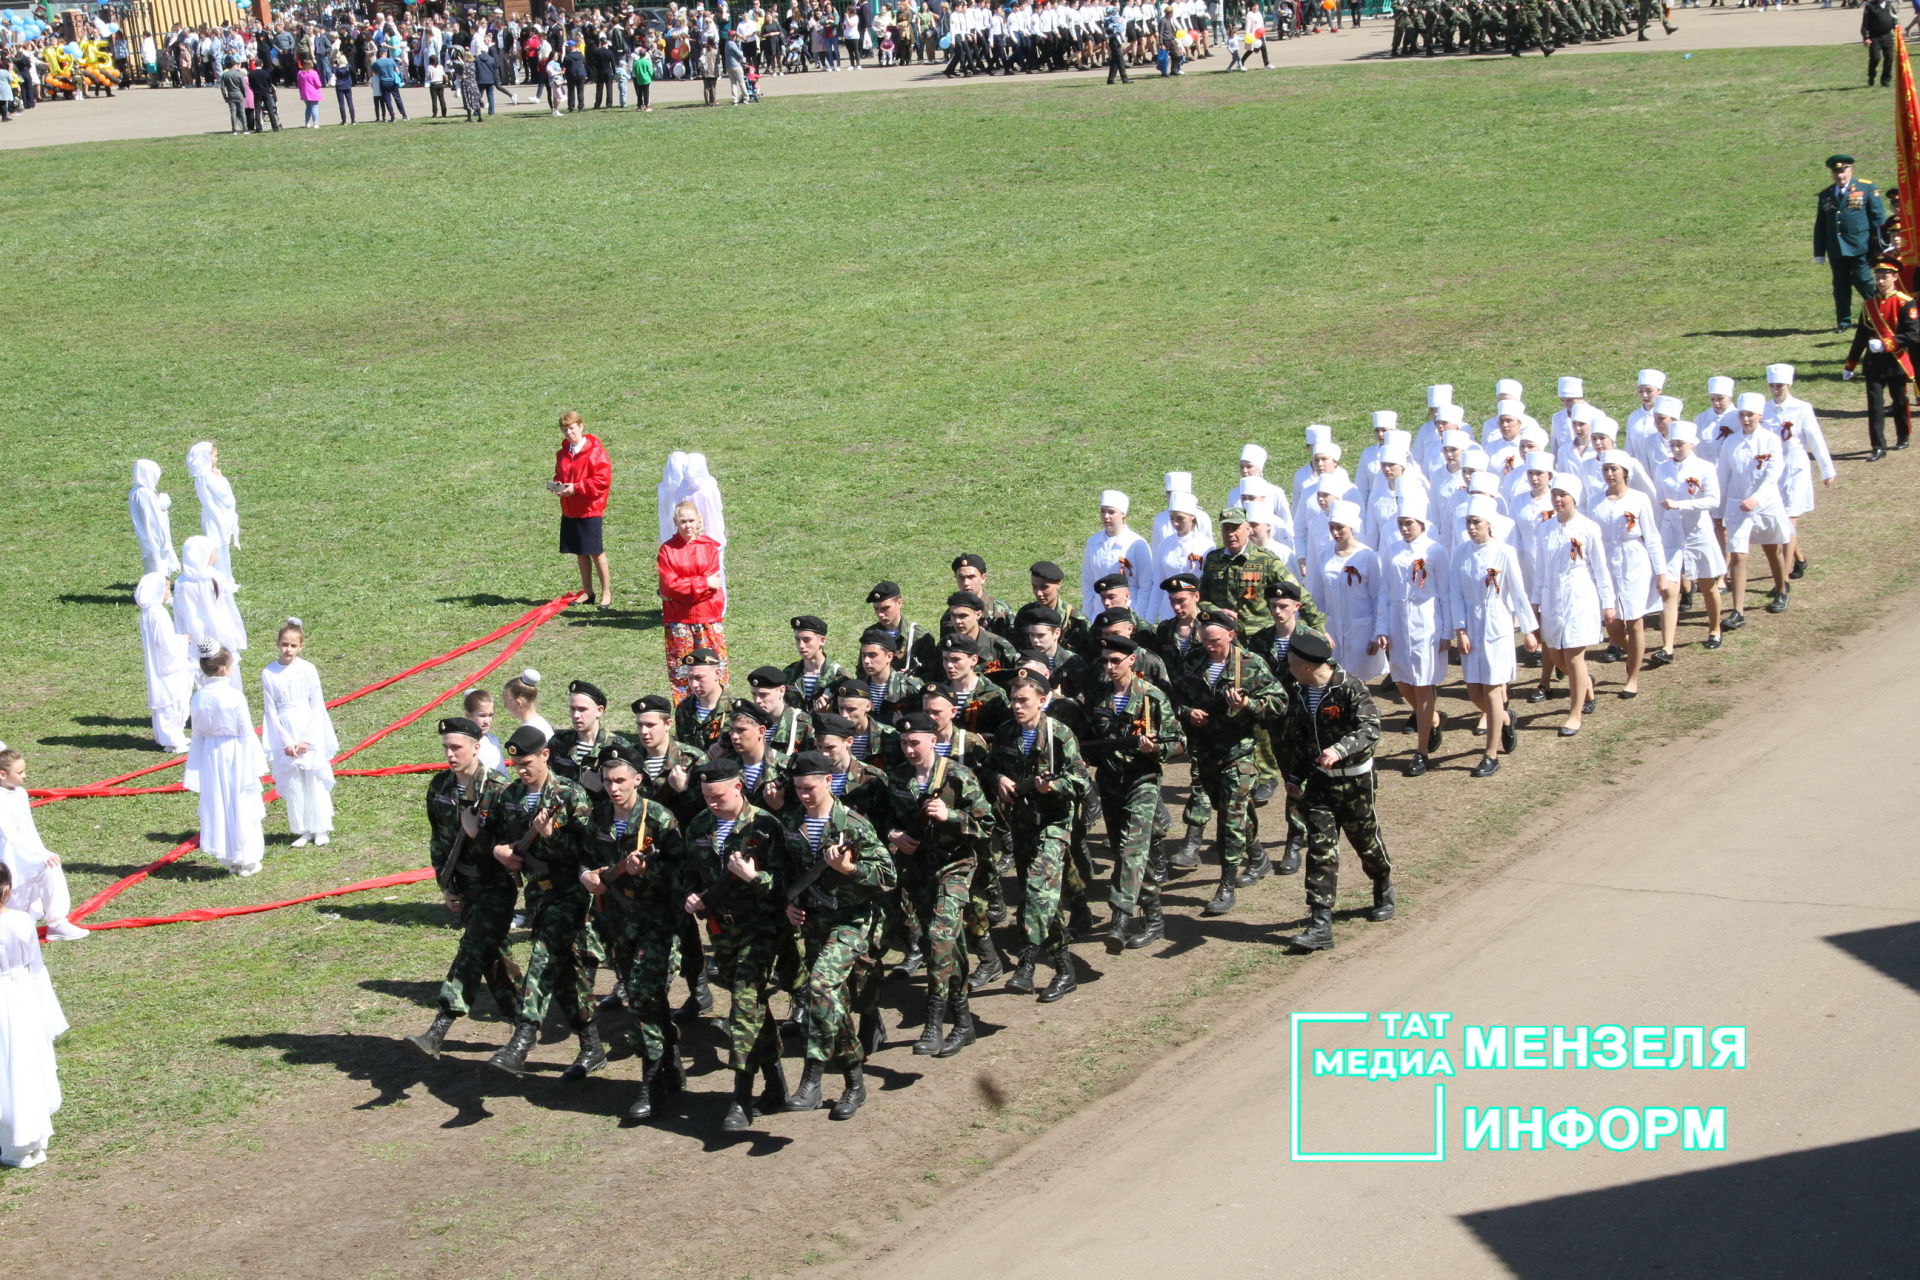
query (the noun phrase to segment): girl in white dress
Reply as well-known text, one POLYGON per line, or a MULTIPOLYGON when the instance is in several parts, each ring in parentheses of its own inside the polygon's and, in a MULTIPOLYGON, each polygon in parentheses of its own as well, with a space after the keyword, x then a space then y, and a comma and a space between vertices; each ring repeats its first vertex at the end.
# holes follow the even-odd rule
POLYGON ((135 533, 140 546, 144 572, 170 575, 178 572, 180 565, 175 553, 170 523, 171 496, 157 491, 157 482, 163 472, 157 463, 145 459, 134 462, 134 483, 129 492, 129 507, 135 533))
POLYGON ((1556 667, 1568 673, 1570 704, 1568 719, 1558 731, 1563 738, 1578 734, 1585 714, 1592 710, 1592 683, 1585 656, 1587 649, 1600 641, 1603 624, 1615 621, 1616 595, 1599 526, 1579 510, 1582 487, 1577 475, 1557 471, 1549 482, 1555 514, 1537 534, 1534 584, 1538 594, 1541 641, 1551 662, 1543 662, 1542 685, 1528 695, 1531 704, 1546 701, 1551 671, 1556 667))
POLYGON ((1447 550, 1428 536, 1429 510, 1425 496, 1410 492, 1402 496, 1397 526, 1402 541, 1381 560, 1375 610, 1376 645, 1387 654, 1390 675, 1412 712, 1417 746, 1405 774, 1414 778, 1427 772, 1427 753, 1437 750, 1440 738, 1435 702, 1435 691, 1446 675, 1449 632, 1443 617, 1447 564, 1447 550))
POLYGON ((297 835, 292 847, 328 845, 334 822, 334 808, 330 793, 336 783, 331 761, 340 749, 321 688, 317 668, 300 656, 304 647, 304 628, 299 618, 288 618, 277 635, 279 658, 262 671, 263 743, 280 796, 286 803, 289 828, 297 835))
POLYGON ((45 1162, 47 1144, 53 1133, 52 1117, 62 1104, 53 1042, 69 1028, 46 971, 33 917, 10 906, 14 888, 10 873, 0 864, 0 1164, 24 1170, 45 1162))
POLYGON ((141 612, 140 626, 149 710, 154 739, 161 747, 177 752, 187 749, 186 722, 194 686, 194 666, 189 639, 178 631, 166 605, 169 594, 167 578, 158 571, 146 573, 135 586, 135 600, 141 612))
POLYGON ((44 921, 50 940, 85 940, 90 933, 68 919, 72 901, 60 858, 43 844, 32 815, 32 804, 26 785, 26 764, 23 753, 0 742, 0 863, 7 867, 15 885, 14 907, 44 921))
POLYGON ((245 695, 232 680, 233 657, 226 649, 217 649, 199 659, 205 682, 192 699, 193 738, 185 766, 184 786, 199 796, 199 847, 240 877, 258 874, 264 853, 262 776, 270 765, 256 735, 245 695))
POLYGON ((187 466, 194 483, 201 510, 201 532, 215 542, 220 572, 232 579, 231 549, 239 546, 239 523, 232 485, 220 470, 218 450, 211 442, 203 441, 192 446, 187 455, 187 466))
POLYGON ((1492 537, 1499 504, 1489 495, 1477 495, 1468 501, 1465 513, 1467 543, 1455 551, 1448 578, 1448 611, 1470 699, 1485 718, 1483 759, 1470 773, 1480 779, 1498 770, 1500 754, 1512 752, 1516 744, 1508 704, 1508 686, 1518 674, 1513 637, 1518 631, 1528 652, 1538 651, 1537 618, 1528 599, 1520 553, 1510 544, 1492 537))
POLYGON ((196 655, 205 648, 223 648, 233 655, 233 679, 238 680, 238 655, 247 648, 247 640, 235 599, 233 580, 217 567, 218 549, 211 538, 198 534, 187 539, 182 547, 183 569, 175 584, 174 622, 177 630, 187 637, 196 655))
POLYGON ((1378 644, 1374 610, 1380 570, 1378 554, 1356 537, 1362 514, 1357 503, 1343 500, 1332 504, 1328 512, 1331 551, 1319 564, 1317 576, 1309 580, 1310 593, 1326 615, 1327 631, 1338 665, 1365 682, 1371 682, 1387 672, 1386 656, 1378 644))
MULTIPOLYGON (((1671 460, 1662 464, 1656 477, 1663 544, 1668 558, 1665 572, 1683 590, 1689 582, 1699 592, 1706 609, 1708 622, 1707 649, 1720 649, 1722 642, 1720 600, 1717 585, 1728 566, 1712 521, 1722 504, 1716 468, 1696 452, 1700 429, 1691 421, 1676 421, 1669 427, 1668 442, 1671 460)), ((1664 595, 1660 647, 1655 653, 1671 660, 1680 609, 1680 591, 1664 595)))
POLYGON ((1127 521, 1131 500, 1123 491, 1108 489, 1099 494, 1098 512, 1101 528, 1087 539, 1083 552, 1081 580, 1085 616, 1093 617, 1104 610, 1093 585, 1101 578, 1115 572, 1125 574, 1134 600, 1148 604, 1158 595, 1158 578, 1152 576, 1152 552, 1146 541, 1130 528, 1127 521))
POLYGON ((542 675, 535 669, 529 668, 505 682, 504 693, 508 712, 521 724, 536 728, 544 737, 551 738, 554 732, 552 724, 536 709, 542 675))
MULTIPOLYGON (((1638 466, 1625 451, 1613 449, 1602 455, 1601 468, 1606 490, 1594 504, 1592 517, 1601 529, 1609 571, 1615 582, 1617 619, 1607 627, 1613 645, 1623 653, 1627 670, 1620 698, 1629 699, 1638 696, 1638 676, 1646 660, 1644 618, 1663 611, 1666 596, 1678 594, 1666 570, 1667 559, 1658 517, 1652 502, 1639 489, 1630 487, 1630 473, 1638 466)), ((1664 666, 1662 658, 1646 665, 1664 666)))

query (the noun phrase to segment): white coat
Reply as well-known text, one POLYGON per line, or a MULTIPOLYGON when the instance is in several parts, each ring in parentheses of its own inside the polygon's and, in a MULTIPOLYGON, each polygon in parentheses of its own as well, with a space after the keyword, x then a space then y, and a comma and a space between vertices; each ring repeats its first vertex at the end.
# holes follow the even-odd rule
POLYGON ((1446 647, 1451 635, 1444 609, 1448 561, 1446 549, 1424 533, 1412 542, 1400 541, 1381 560, 1375 607, 1376 633, 1387 637, 1389 671, 1396 682, 1416 686, 1440 685, 1447 669, 1446 647))
POLYGON ((1380 569, 1379 557, 1372 548, 1360 544, 1344 558, 1336 549, 1322 559, 1307 583, 1310 594, 1326 616, 1326 632, 1333 646, 1335 662, 1365 682, 1376 679, 1387 671, 1386 654, 1367 651, 1380 633, 1375 615, 1380 569))
POLYGON ((214 680, 200 687, 192 701, 193 737, 185 767, 184 786, 199 796, 199 847, 231 870, 248 874, 258 869, 264 854, 262 775, 268 772, 268 761, 255 734, 248 702, 239 688, 226 680, 214 680))
POLYGON ((179 571, 180 563, 175 552, 170 523, 171 496, 156 490, 162 470, 157 463, 145 459, 134 462, 134 483, 129 492, 129 507, 135 534, 140 547, 144 572, 171 575, 179 571))
POLYGON ((1469 683, 1486 685, 1509 684, 1517 675, 1515 632, 1534 632, 1538 621, 1525 588, 1520 552, 1509 544, 1489 538, 1487 542, 1455 547, 1448 577, 1447 610, 1452 630, 1465 632, 1471 644, 1461 658, 1462 676, 1469 683))
POLYGON ((1603 633, 1603 611, 1616 608, 1616 591, 1607 563, 1603 535, 1593 520, 1577 512, 1565 522, 1556 517, 1544 522, 1536 544, 1536 589, 1542 642, 1552 649, 1582 649, 1598 643, 1603 633))

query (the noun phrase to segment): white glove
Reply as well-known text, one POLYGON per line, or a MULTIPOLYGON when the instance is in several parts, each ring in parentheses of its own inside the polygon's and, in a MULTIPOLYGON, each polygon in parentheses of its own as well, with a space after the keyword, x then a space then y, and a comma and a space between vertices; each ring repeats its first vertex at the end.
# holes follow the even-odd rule
POLYGON ((1870 352, 1877 354, 1884 352, 1884 344, 1878 337, 1869 339, 1867 347, 1870 352))
POLYGON ((1843 369, 1841 376, 1844 381, 1852 381, 1855 377, 1855 371, 1851 369, 1843 369))
POLYGON ((1816 265, 1825 265, 1826 259, 1824 255, 1816 255, 1814 261, 1816 265))

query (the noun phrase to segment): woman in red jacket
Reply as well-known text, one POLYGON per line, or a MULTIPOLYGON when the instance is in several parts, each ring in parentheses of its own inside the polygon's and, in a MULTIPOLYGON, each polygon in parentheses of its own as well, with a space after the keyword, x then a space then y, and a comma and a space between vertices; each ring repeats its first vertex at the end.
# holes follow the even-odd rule
POLYGON ((689 692, 680 658, 698 648, 711 649, 719 658, 719 678, 723 687, 727 679, 727 650, 723 624, 726 602, 721 571, 721 544, 704 535, 701 515, 693 502, 682 500, 672 509, 676 534, 659 548, 657 564, 666 635, 666 659, 675 705, 689 692))
POLYGON ((594 599, 594 573, 597 568, 600 586, 597 607, 604 612, 612 606, 608 562, 604 551, 602 521, 611 480, 610 459, 597 437, 585 432, 580 413, 570 410, 561 415, 562 444, 558 450, 550 490, 559 497, 561 508, 560 551, 576 556, 584 599, 594 599))

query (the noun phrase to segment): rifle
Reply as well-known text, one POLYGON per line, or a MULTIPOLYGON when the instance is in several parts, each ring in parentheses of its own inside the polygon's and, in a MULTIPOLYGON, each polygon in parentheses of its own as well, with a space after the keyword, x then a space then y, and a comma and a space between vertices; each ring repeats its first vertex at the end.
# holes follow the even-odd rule
POLYGON ((828 858, 834 854, 849 851, 850 847, 844 839, 831 844, 823 846, 816 860, 787 890, 788 904, 798 906, 804 897, 809 903, 817 903, 824 907, 832 907, 833 901, 818 886, 818 880, 828 868, 828 858))
POLYGON ((601 883, 605 891, 596 900, 602 903, 617 896, 624 910, 628 904, 625 894, 615 895, 609 881, 624 878, 625 874, 622 869, 628 853, 637 852, 642 855, 642 865, 634 877, 643 876, 649 868, 646 853, 652 846, 646 827, 650 800, 643 797, 627 834, 635 839, 633 850, 615 849, 616 857, 602 873, 601 883))
MULTIPOLYGON (((725 901, 740 881, 727 867, 727 858, 710 837, 695 843, 694 847, 696 851, 703 849, 712 853, 721 865, 717 875, 704 886, 697 895, 701 904, 700 914, 709 916, 711 929, 711 914, 716 907, 725 901)), ((748 848, 747 843, 743 838, 741 853, 744 858, 757 859, 759 851, 748 848)))
MULTIPOLYGON (((1080 744, 1082 752, 1109 751, 1117 748, 1133 746, 1137 739, 1146 739, 1161 746, 1179 741, 1179 735, 1159 732, 1158 714, 1151 696, 1141 691, 1139 713, 1126 722, 1126 731, 1113 736, 1085 740, 1080 744)), ((1135 676, 1136 681, 1144 681, 1143 677, 1135 676)))
POLYGON ((929 837, 926 808, 929 803, 938 798, 947 778, 949 758, 937 755, 927 788, 919 800, 919 819, 913 824, 919 828, 917 832, 903 829, 903 833, 915 841, 915 853, 924 845, 929 837))
POLYGON ((537 809, 529 820, 527 828, 512 846, 512 853, 522 859, 522 874, 531 881, 536 875, 542 877, 541 888, 551 888, 545 880, 547 865, 544 859, 532 857, 528 852, 537 838, 534 824, 544 816, 550 816, 558 812, 559 802, 557 795, 559 778, 552 777, 537 809))
MULTIPOLYGON (((454 891, 458 865, 467 841, 480 833, 478 800, 472 805, 456 802, 460 827, 443 865, 435 877, 445 897, 459 897, 454 891), (470 822, 473 830, 468 829, 470 822)), ((475 789, 479 791, 485 780, 483 775, 475 789)))

